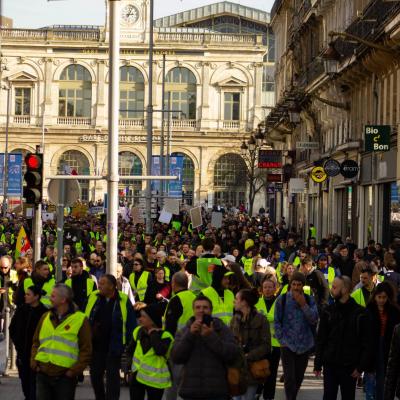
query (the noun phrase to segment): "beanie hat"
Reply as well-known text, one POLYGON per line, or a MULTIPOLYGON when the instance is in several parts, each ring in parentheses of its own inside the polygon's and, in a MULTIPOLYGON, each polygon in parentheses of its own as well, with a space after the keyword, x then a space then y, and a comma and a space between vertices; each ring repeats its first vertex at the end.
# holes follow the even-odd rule
POLYGON ((157 304, 153 303, 155 304, 150 304, 140 310, 145 313, 153 322, 158 328, 162 328, 162 318, 161 311, 160 307, 157 304))
POLYGON ((296 271, 292 274, 292 275, 290 279, 290 283, 292 283, 294 281, 301 282, 304 286, 306 282, 306 280, 305 275, 303 273, 296 271))

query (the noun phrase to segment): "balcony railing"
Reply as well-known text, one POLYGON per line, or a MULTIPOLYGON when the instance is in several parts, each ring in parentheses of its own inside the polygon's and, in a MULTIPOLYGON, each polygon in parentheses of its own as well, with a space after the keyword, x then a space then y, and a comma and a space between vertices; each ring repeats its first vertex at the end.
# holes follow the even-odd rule
POLYGON ((236 120, 225 120, 222 125, 223 129, 236 129, 236 130, 241 128, 241 122, 236 120))
POLYGON ((144 126, 144 119, 119 119, 119 126, 124 127, 129 127, 136 128, 134 127, 143 128, 144 126))
POLYGON ((91 126, 91 118, 71 117, 58 117, 57 119, 57 123, 58 125, 77 126, 91 126))
POLYGON ((100 37, 100 30, 74 30, 32 29, 1 29, 1 35, 3 39, 24 40, 37 40, 48 41, 52 40, 67 41, 99 41, 100 37))
POLYGON ((29 116, 20 116, 14 115, 16 116, 13 116, 12 120, 14 124, 29 125, 30 125, 31 121, 31 117, 29 116))
POLYGON ((155 42, 189 43, 192 44, 214 44, 228 43, 234 45, 249 45, 262 44, 262 35, 246 34, 230 34, 214 33, 170 32, 155 32, 155 42))

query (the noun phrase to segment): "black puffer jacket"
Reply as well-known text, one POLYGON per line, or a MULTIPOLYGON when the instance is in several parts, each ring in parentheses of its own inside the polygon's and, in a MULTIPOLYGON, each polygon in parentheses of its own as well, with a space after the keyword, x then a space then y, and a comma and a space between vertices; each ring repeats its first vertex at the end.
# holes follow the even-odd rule
POLYGON ((340 369, 345 369, 352 372, 355 368, 360 372, 365 371, 368 366, 370 357, 370 328, 368 325, 368 319, 364 308, 358 305, 351 297, 345 304, 341 303, 337 301, 324 309, 321 314, 317 338, 316 352, 314 369, 320 371, 323 366, 329 366, 340 369))
POLYGON ((384 395, 384 400, 394 400, 395 396, 400 397, 400 387, 399 383, 400 365, 400 324, 396 326, 393 334, 388 361, 385 380, 384 395))
POLYGON ((193 317, 183 329, 177 332, 171 355, 173 362, 177 364, 184 364, 183 376, 179 392, 180 398, 201 399, 221 398, 228 397, 227 370, 227 366, 233 362, 239 354, 239 347, 236 345, 234 337, 230 330, 221 320, 214 318, 213 323, 214 332, 208 336, 195 335, 190 332, 190 326, 195 321, 193 317))

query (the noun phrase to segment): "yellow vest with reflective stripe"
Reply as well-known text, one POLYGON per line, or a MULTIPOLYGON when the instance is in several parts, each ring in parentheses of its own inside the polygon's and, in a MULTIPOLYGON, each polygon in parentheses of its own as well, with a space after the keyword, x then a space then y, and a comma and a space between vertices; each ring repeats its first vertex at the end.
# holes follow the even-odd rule
POLYGON ((164 339, 170 338, 171 342, 167 354, 164 356, 157 356, 152 346, 145 354, 143 351, 141 343, 138 339, 139 330, 144 328, 138 326, 133 333, 133 338, 136 342, 135 350, 132 361, 132 372, 137 372, 136 378, 138 382, 154 388, 163 389, 171 387, 171 377, 167 363, 173 342, 173 337, 169 332, 165 331, 162 334, 161 338, 164 339))
MULTIPOLYGON (((54 278, 51 278, 51 279, 43 284, 42 289, 45 293, 46 294, 42 295, 40 300, 42 304, 48 308, 52 307, 51 306, 50 298, 51 292, 56 283, 54 278)), ((27 289, 32 286, 34 286, 34 282, 33 282, 32 278, 29 277, 24 280, 24 292, 26 293, 27 289)))
MULTIPOLYGON (((126 330, 127 314, 127 310, 128 296, 124 293, 120 291, 118 291, 119 297, 119 302, 121 311, 122 319, 122 335, 123 343, 125 346, 126 342, 126 330)), ((92 310, 99 297, 99 292, 100 291, 96 290, 89 296, 87 305, 85 310, 85 314, 89 319, 92 310)))
POLYGON ((253 258, 245 258, 243 262, 244 266, 245 273, 250 276, 253 275, 253 258))
POLYGON ((234 296, 233 292, 228 289, 224 289, 224 297, 222 300, 216 290, 212 287, 209 287, 203 290, 202 289, 202 294, 208 298, 212 303, 212 316, 220 319, 227 325, 229 325, 233 315, 234 303, 234 296))
POLYGON ((138 281, 136 286, 134 278, 135 276, 134 272, 131 273, 129 277, 129 281, 132 288, 138 295, 140 301, 144 301, 144 299, 148 285, 147 286, 148 278, 150 273, 147 271, 143 271, 138 281))
POLYGON ((366 304, 364 296, 362 289, 363 288, 360 288, 356 290, 351 294, 351 296, 356 302, 358 304, 363 307, 366 307, 366 304))
MULTIPOLYGON (((86 283, 87 297, 89 297, 93 291, 95 282, 89 276, 86 280, 86 283)), ((71 288, 72 288, 72 279, 70 278, 65 281, 65 285, 71 288)))
POLYGON ((335 273, 335 269, 332 267, 328 267, 328 272, 326 275, 324 272, 325 279, 327 280, 329 288, 332 288, 332 285, 336 275, 335 273))
POLYGON ((35 360, 44 363, 51 363, 51 364, 66 368, 70 368, 78 362, 79 356, 79 344, 78 335, 86 315, 78 311, 69 316, 56 327, 55 328, 50 319, 51 314, 49 311, 43 321, 39 334, 39 340, 40 344, 38 350, 35 360))
POLYGON ((301 257, 297 256, 294 258, 293 265, 293 266, 298 267, 300 266, 301 262, 300 258, 301 257))
POLYGON ((271 346, 274 347, 280 347, 280 344, 278 340, 277 340, 275 336, 274 319, 274 314, 276 298, 270 309, 268 313, 264 299, 265 298, 261 297, 255 307, 262 314, 266 317, 269 323, 271 338, 271 346))
MULTIPOLYGON (((182 307, 183 311, 180 317, 177 322, 177 330, 181 329, 185 326, 187 322, 193 315, 193 302, 196 297, 194 293, 188 290, 184 290, 179 292, 171 298, 175 297, 179 297, 182 307)), ((164 316, 164 324, 165 322, 165 317, 167 314, 169 305, 168 303, 164 316)), ((165 329, 165 324, 164 327, 165 329)))
POLYGON ((221 260, 216 258, 203 258, 201 257, 196 260, 197 266, 197 276, 192 274, 191 290, 198 292, 210 286, 212 281, 212 270, 210 270, 210 265, 217 265, 221 266, 222 264, 221 260))

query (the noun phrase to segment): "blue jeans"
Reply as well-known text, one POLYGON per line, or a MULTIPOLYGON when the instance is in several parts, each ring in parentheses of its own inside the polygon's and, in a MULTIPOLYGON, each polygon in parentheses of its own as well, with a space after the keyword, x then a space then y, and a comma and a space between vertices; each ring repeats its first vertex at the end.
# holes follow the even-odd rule
POLYGON ((240 396, 235 396, 234 395, 233 400, 254 400, 257 392, 258 385, 252 385, 248 386, 246 393, 240 396))
POLYGON ((365 389, 365 399, 368 400, 375 400, 376 388, 376 377, 375 373, 365 373, 364 377, 365 389))

